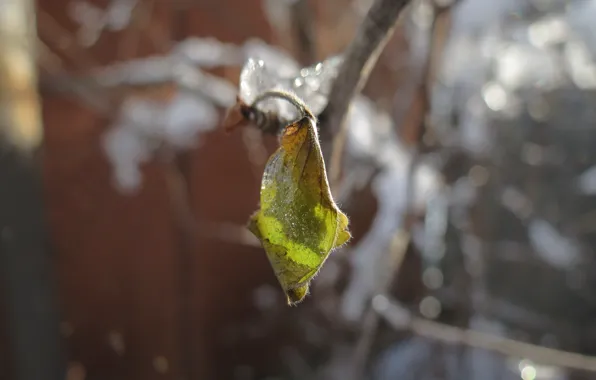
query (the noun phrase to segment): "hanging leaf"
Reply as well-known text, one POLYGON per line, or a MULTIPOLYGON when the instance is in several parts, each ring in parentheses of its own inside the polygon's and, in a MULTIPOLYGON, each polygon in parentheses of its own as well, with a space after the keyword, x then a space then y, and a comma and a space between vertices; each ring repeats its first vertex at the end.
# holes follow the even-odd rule
POLYGON ((348 227, 348 218, 338 207, 333 200, 326 175, 325 166, 319 142, 314 116, 308 111, 304 117, 286 127, 280 138, 280 146, 270 158, 266 166, 262 181, 260 199, 260 208, 250 219, 249 230, 261 241, 275 273, 287 297, 288 304, 293 305, 303 300, 308 293, 310 282, 320 269, 332 250, 346 243, 351 237, 348 227))

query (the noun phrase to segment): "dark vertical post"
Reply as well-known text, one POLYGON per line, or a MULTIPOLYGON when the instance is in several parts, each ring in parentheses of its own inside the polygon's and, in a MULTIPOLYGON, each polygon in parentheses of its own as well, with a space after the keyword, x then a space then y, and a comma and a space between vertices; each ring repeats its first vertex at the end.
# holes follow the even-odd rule
POLYGON ((0 271, 7 325, 6 334, 9 338, 14 378, 18 380, 62 380, 66 377, 60 347, 59 318, 55 302, 51 262, 48 247, 48 237, 46 232, 40 167, 38 159, 43 136, 41 123, 34 50, 37 42, 33 0, 0 0, 0 271))

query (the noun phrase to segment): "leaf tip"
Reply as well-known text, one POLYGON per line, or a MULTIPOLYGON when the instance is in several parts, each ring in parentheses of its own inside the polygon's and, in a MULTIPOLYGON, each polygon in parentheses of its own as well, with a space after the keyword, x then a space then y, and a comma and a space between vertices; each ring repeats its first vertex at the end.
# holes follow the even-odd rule
POLYGON ((306 284, 292 289, 289 289, 285 291, 287 298, 287 302, 289 306, 295 306, 304 300, 304 299, 309 292, 309 286, 310 285, 306 284))

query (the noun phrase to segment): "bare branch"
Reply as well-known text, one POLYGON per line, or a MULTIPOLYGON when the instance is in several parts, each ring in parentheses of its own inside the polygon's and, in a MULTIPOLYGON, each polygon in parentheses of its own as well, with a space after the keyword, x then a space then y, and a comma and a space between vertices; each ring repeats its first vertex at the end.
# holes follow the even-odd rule
POLYGON ((373 308, 394 328, 398 330, 407 329, 420 336, 452 344, 458 344, 498 352, 506 356, 522 358, 553 366, 586 371, 596 372, 596 357, 590 356, 539 346, 469 329, 464 329, 416 317, 396 302, 381 294, 373 298, 373 308))
POLYGON ((97 67, 98 65, 95 59, 79 46, 77 42, 70 32, 55 19, 52 15, 40 8, 37 11, 37 16, 38 20, 37 24, 38 28, 38 32, 49 45, 54 45, 60 49, 64 54, 76 64, 78 69, 85 69, 91 67, 97 67))
POLYGON ((401 12, 411 0, 375 0, 347 50, 344 56, 344 61, 338 75, 333 84, 328 104, 320 116, 321 130, 322 139, 325 145, 333 139, 333 154, 330 165, 330 179, 333 185, 339 174, 339 166, 346 137, 344 122, 350 104, 355 95, 361 92, 366 83, 371 72, 386 44, 392 35, 401 12))

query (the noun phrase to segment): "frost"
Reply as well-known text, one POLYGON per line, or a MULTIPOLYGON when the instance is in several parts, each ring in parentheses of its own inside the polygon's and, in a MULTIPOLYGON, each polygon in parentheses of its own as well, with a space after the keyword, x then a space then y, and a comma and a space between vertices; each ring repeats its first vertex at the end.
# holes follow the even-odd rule
POLYGON ((199 131, 203 132, 213 129, 217 125, 218 119, 218 114, 213 106, 200 98, 194 96, 178 94, 164 113, 164 129, 164 140, 169 142, 172 146, 184 149, 194 147, 196 143, 196 136, 199 131))
POLYGON ((106 87, 116 87, 125 85, 138 86, 143 86, 173 82, 187 90, 201 95, 221 107, 230 107, 235 103, 237 92, 235 86, 225 79, 205 73, 195 66, 181 54, 175 53, 169 56, 156 56, 131 60, 92 71, 91 79, 106 87))
MULTIPOLYGON (((275 64, 263 58, 266 54, 258 53, 258 48, 254 58, 249 58, 242 70, 240 78, 240 97, 246 104, 251 104, 257 95, 272 89, 279 89, 292 92, 304 100, 314 114, 319 114, 327 104, 327 98, 331 88, 332 81, 337 75, 339 67, 342 61, 340 57, 333 57, 309 67, 301 68, 292 60, 287 57, 280 56, 272 60, 275 64)), ((297 112, 294 107, 281 100, 273 99, 259 103, 258 108, 264 111, 276 110, 281 118, 290 121, 297 117, 297 112)))
POLYGON ((82 46, 93 46, 99 39, 104 30, 117 31, 125 29, 129 24, 131 20, 133 11, 137 5, 137 0, 112 0, 106 8, 102 9, 86 1, 73 1, 69 3, 68 12, 72 20, 79 24, 80 27, 77 33, 77 37, 82 46))
POLYGON ((123 103, 118 120, 104 135, 102 143, 104 151, 114 170, 114 179, 118 188, 125 193, 133 193, 138 190, 142 182, 141 165, 149 161, 160 145, 166 145, 176 150, 185 150, 196 146, 198 139, 198 133, 213 129, 218 123, 218 113, 214 106, 203 99, 184 92, 178 92, 169 102, 165 103, 138 98, 130 98, 123 103))
POLYGON ((139 168, 140 164, 148 160, 150 156, 151 150, 147 144, 132 130, 124 125, 116 125, 104 134, 103 143, 103 148, 114 169, 114 179, 119 189, 124 192, 132 192, 140 187, 142 180, 142 176, 139 168))
POLYGON ((425 163, 419 163, 410 179, 410 167, 413 156, 409 150, 399 142, 395 134, 392 123, 388 116, 376 109, 370 101, 363 98, 356 100, 348 120, 348 150, 352 158, 366 158, 371 159, 384 169, 373 180, 372 189, 378 200, 378 211, 368 232, 357 245, 353 246, 350 258, 354 271, 351 281, 343 296, 340 312, 347 321, 358 321, 362 316, 368 300, 377 290, 379 275, 386 264, 388 247, 394 235, 402 226, 404 214, 411 201, 416 209, 423 209, 438 192, 442 185, 442 179, 437 171, 425 163), (408 185, 411 179, 413 183, 413 200, 408 197, 408 185))
POLYGON ((173 76, 176 61, 170 57, 156 56, 145 58, 135 59, 112 65, 93 71, 93 79, 103 86, 108 87, 114 87, 119 85, 128 84, 132 85, 141 84, 145 85, 163 82, 164 78, 168 78, 173 76))
POLYGON ((214 38, 205 38, 191 37, 177 44, 173 50, 173 54, 178 56, 187 61, 204 68, 211 68, 219 66, 233 66, 240 65, 243 61, 244 57, 241 51, 236 45, 222 42, 214 38))
MULTIPOLYGON (((238 92, 234 86, 226 80, 206 73, 200 68, 243 65, 240 77, 240 96, 244 102, 250 104, 258 94, 271 89, 280 89, 292 92, 304 100, 315 114, 319 114, 326 105, 332 82, 336 76, 342 60, 338 55, 309 67, 302 68, 292 57, 282 50, 257 39, 249 39, 241 46, 222 42, 212 38, 203 38, 193 37, 178 43, 167 56, 155 56, 130 60, 92 71, 92 79, 107 87, 115 87, 125 85, 149 85, 170 82, 174 82, 207 98, 219 106, 229 107, 234 104, 238 92)), ((279 99, 271 99, 259 104, 258 108, 265 110, 276 110, 282 118, 289 121, 295 119, 296 111, 294 107, 279 99)))

